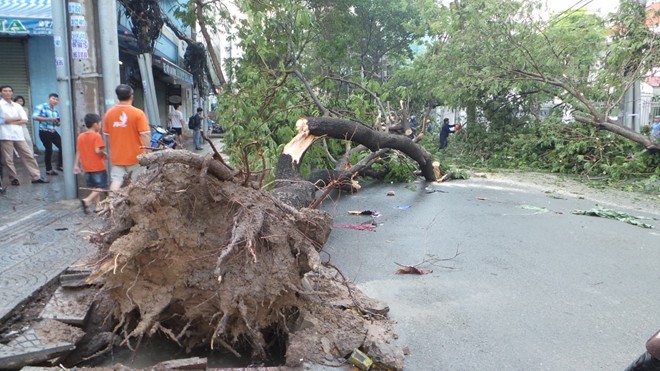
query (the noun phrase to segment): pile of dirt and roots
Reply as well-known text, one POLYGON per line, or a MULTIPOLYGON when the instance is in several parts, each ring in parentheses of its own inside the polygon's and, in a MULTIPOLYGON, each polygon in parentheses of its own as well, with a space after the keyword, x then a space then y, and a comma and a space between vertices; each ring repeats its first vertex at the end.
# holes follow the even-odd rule
POLYGON ((286 365, 297 366, 305 362, 339 365, 357 348, 365 352, 378 364, 386 369, 402 369, 403 351, 395 345, 392 324, 386 317, 387 307, 364 296, 333 267, 321 263, 319 254, 330 232, 331 218, 323 211, 305 208, 298 210, 275 199, 269 192, 248 186, 238 172, 226 172, 224 176, 214 176, 207 161, 198 156, 197 161, 155 163, 134 182, 106 200, 107 226, 101 236, 101 258, 91 279, 102 284, 101 300, 111 304, 107 309, 113 321, 112 331, 126 347, 136 348, 142 339, 160 332, 187 350, 201 348, 224 348, 236 353, 236 349, 250 349, 253 360, 266 361, 285 349, 286 365))

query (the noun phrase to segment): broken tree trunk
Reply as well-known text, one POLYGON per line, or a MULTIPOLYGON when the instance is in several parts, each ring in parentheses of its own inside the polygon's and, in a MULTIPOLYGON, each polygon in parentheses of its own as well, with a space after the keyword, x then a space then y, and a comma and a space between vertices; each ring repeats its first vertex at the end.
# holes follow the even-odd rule
POLYGON ((384 149, 391 149, 398 150, 417 162, 423 175, 427 181, 436 181, 436 175, 433 169, 433 161, 430 154, 412 140, 404 136, 391 134, 378 131, 372 128, 354 121, 326 117, 302 118, 296 124, 298 135, 288 143, 282 155, 289 156, 293 164, 298 164, 308 147, 318 138, 327 137, 351 141, 364 146, 373 152, 377 152, 384 149))

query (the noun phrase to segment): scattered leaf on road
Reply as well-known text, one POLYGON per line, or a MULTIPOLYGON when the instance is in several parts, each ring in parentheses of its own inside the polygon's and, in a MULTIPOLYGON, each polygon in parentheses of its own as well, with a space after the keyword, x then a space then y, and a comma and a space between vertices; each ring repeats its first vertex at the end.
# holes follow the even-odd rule
POLYGON ((519 207, 523 209, 535 211, 534 214, 536 214, 547 213, 549 210, 547 208, 534 206, 530 205, 520 205, 519 207))
POLYGON ((649 218, 638 216, 634 216, 626 213, 611 209, 603 208, 598 206, 590 210, 579 210, 577 209, 572 211, 573 214, 580 215, 594 216, 612 219, 615 219, 621 221, 644 228, 648 228, 650 229, 654 228, 653 226, 645 223, 640 222, 639 220, 644 219, 648 220, 653 218, 649 218))

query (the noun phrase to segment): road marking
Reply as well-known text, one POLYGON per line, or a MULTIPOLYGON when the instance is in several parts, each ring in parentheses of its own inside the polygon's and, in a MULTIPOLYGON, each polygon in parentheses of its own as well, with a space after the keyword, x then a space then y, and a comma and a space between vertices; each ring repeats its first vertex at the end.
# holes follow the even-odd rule
POLYGON ((0 227, 0 231, 2 231, 13 226, 33 217, 46 211, 45 209, 42 209, 27 215, 19 219, 1 226, 0 227))

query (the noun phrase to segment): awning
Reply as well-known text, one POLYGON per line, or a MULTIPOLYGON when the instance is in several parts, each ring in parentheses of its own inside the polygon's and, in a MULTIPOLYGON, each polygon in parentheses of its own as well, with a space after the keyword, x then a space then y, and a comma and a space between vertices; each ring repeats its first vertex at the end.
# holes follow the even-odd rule
POLYGON ((0 0, 0 34, 19 35, 17 36, 28 35, 52 35, 52 17, 51 4, 50 0, 0 0))

